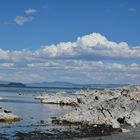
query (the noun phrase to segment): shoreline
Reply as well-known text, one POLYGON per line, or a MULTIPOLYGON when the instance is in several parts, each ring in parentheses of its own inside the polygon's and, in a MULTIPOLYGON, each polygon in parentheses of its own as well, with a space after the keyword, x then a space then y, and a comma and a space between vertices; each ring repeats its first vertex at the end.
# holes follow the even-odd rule
MULTIPOLYGON (((97 90, 83 90, 75 92, 69 93, 60 91, 55 93, 48 93, 50 94, 43 93, 41 97, 51 99, 58 99, 52 101, 57 101, 56 104, 44 103, 40 102, 39 98, 35 100, 36 96, 42 94, 34 94, 36 93, 28 94, 18 94, 18 89, 16 95, 18 102, 14 104, 18 104, 17 109, 19 105, 23 107, 27 104, 19 104, 20 100, 27 99, 27 101, 30 96, 31 101, 35 101, 37 103, 33 105, 28 102, 27 109, 27 113, 26 117, 22 116, 23 120, 22 119, 21 123, 7 125, 2 128, 1 135, 7 137, 10 131, 12 133, 8 136, 14 139, 16 136, 20 139, 21 137, 27 139, 27 137, 32 138, 45 139, 45 138, 49 139, 62 138, 68 139, 77 138, 85 138, 89 136, 94 138, 97 136, 110 136, 110 135, 114 136, 114 133, 119 134, 123 132, 130 134, 129 133, 133 125, 137 130, 138 122, 134 123, 137 119, 136 114, 133 114, 139 103, 139 98, 134 97, 138 97, 139 89, 133 87, 129 93, 128 89, 110 90, 111 89, 97 90), (98 116, 101 110, 103 111, 105 116, 101 116, 101 118, 106 118, 105 123, 99 119, 96 123, 92 123, 88 117, 90 116, 88 113, 92 112, 91 117, 98 116), (117 119, 117 113, 123 115, 126 113, 132 117, 129 122, 132 126, 131 127, 122 119, 117 119), (125 107, 128 111, 123 114, 122 112, 115 113, 115 111, 110 109, 110 105, 111 106, 118 103, 118 107, 113 108, 119 108, 121 104, 123 111, 125 107), (117 121, 111 121, 111 118, 105 109, 105 108, 109 107, 111 114, 114 112, 117 121), (68 118, 74 120, 76 115, 72 115, 74 111, 81 112, 77 122, 73 121, 67 121, 68 118), (32 114, 31 109, 36 109, 35 105, 36 106, 40 106, 40 109, 38 111, 39 114, 32 114), (43 113, 48 115, 49 111, 52 115, 38 119, 37 115, 39 116, 43 113), (69 110, 61 114, 61 113, 65 108, 69 110), (69 101, 70 104, 65 105, 65 101, 69 101), (72 106, 71 102, 75 102, 75 106, 72 106), (31 104, 31 107, 28 112, 28 108, 31 104), (94 111, 99 111, 95 115, 94 111), (61 101, 61 100, 64 100, 63 105, 61 101), (131 121, 134 116, 135 120, 131 121), (60 113, 58 116, 57 117, 57 113, 60 113), (28 121, 24 120, 28 118, 28 121), (81 121, 80 119, 86 119, 81 121), (28 122, 25 125, 24 122, 28 122), (90 122, 87 122, 87 118, 88 120, 90 122), (98 123, 98 121, 101 122, 102 123, 98 123), (5 131, 7 133, 2 133, 5 131), (132 112, 131 114, 128 112, 132 112), (115 123, 115 127, 113 127, 114 125, 115 123), (71 114, 71 116, 68 115, 71 114), (120 125, 117 124, 120 123, 120 125)), ((14 114, 18 114, 14 110, 10 109, 14 114)), ((10 96, 12 95, 8 94, 11 99, 11 97, 15 98, 15 96, 10 96)), ((5 101, 6 96, 2 96, 5 101)), ((5 104, 9 103, 7 102, 0 102, 5 104)), ((21 110, 24 114, 25 110, 21 110)), ((8 97, 7 95, 7 99, 9 99, 8 97)))

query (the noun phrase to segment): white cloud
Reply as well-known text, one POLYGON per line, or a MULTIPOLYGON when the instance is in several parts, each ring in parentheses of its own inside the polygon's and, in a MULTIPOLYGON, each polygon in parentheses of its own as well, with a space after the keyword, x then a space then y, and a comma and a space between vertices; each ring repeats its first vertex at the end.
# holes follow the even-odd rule
POLYGON ((98 33, 93 33, 91 34, 80 37, 79 36, 75 42, 61 42, 55 45, 55 44, 50 45, 41 47, 38 49, 33 51, 29 50, 22 50, 18 51, 16 50, 12 51, 0 49, 0 69, 0 77, 5 77, 5 80, 7 80, 6 74, 9 74, 10 79, 17 79, 15 80, 21 79, 24 81, 31 81, 36 80, 45 81, 47 80, 54 81, 58 79, 64 81, 62 80, 70 79, 74 82, 101 83, 140 83, 140 64, 138 60, 140 60, 140 46, 130 46, 125 42, 115 43, 117 42, 110 41, 105 37, 98 33), (15 78, 11 77, 15 75, 15 78), (21 78, 20 76, 25 76, 21 78))
MULTIPOLYGON (((1 49, 0 50, 0 59, 4 59, 3 58, 7 59, 11 58, 10 59, 19 61, 20 59, 29 60, 35 60, 37 61, 39 59, 71 59, 85 59, 89 58, 92 60, 97 59, 104 60, 105 58, 112 59, 140 59, 140 46, 129 46, 126 42, 122 42, 118 43, 107 40, 105 37, 98 33, 91 33, 93 34, 82 36, 84 37, 78 37, 76 41, 74 42, 62 42, 58 44, 54 45, 55 44, 41 47, 38 49, 34 51, 27 50, 15 51, 5 51, 1 49)), ((23 23, 20 21, 18 24, 22 25, 23 23)))
POLYGON ((28 22, 30 22, 35 18, 31 16, 27 17, 28 16, 17 16, 14 18, 14 22, 17 24, 21 26, 22 25, 28 22))
POLYGON ((0 60, 3 59, 8 59, 9 57, 9 53, 8 55, 9 51, 4 51, 4 50, 0 48, 0 60))
POLYGON ((47 81, 52 80, 62 80, 70 79, 74 82, 85 83, 85 82, 92 83, 133 83, 140 82, 140 64, 124 64, 114 63, 116 62, 111 63, 99 61, 76 60, 46 60, 45 62, 41 62, 27 63, 27 65, 22 68, 18 67, 14 69, 10 69, 10 73, 7 74, 9 75, 13 75, 17 79, 21 79, 28 82, 30 79, 30 81, 37 80, 47 81))
POLYGON ((25 12, 27 14, 33 14, 37 12, 37 10, 35 9, 26 9, 25 12))
POLYGON ((26 65, 29 67, 38 67, 36 68, 40 67, 38 68, 43 67, 61 67, 61 64, 59 62, 51 61, 46 61, 48 62, 36 63, 30 63, 26 65))
POLYGON ((140 58, 140 46, 138 46, 130 47, 126 42, 122 42, 118 43, 107 40, 105 37, 98 33, 91 33, 93 34, 82 36, 84 37, 78 37, 76 41, 77 42, 63 42, 56 45, 45 46, 33 52, 34 54, 35 55, 39 57, 51 58, 60 57, 71 58, 71 57, 75 58, 80 57, 91 57, 92 59, 96 57, 100 57, 115 58, 119 59, 122 58, 128 59, 133 58, 140 58))
MULTIPOLYGON (((74 82, 85 83, 86 80, 89 83, 132 83, 133 81, 136 82, 136 81, 140 82, 140 65, 138 64, 134 66, 132 63, 132 65, 130 64, 128 65, 116 63, 105 63, 101 61, 95 61, 75 60, 64 60, 66 61, 60 60, 50 60, 46 61, 48 62, 36 63, 28 64, 28 67, 31 69, 39 71, 41 70, 43 71, 39 73, 45 73, 45 72, 52 77, 47 79, 50 80, 51 78, 56 79, 62 79, 62 77, 66 76, 73 79, 74 82), (56 73, 56 74, 53 78, 54 73, 56 73), (131 79, 130 77, 131 74, 131 79)), ((46 78, 45 75, 44 78, 46 78)))
POLYGON ((14 63, 0 63, 0 67, 3 68, 9 68, 14 66, 14 63))

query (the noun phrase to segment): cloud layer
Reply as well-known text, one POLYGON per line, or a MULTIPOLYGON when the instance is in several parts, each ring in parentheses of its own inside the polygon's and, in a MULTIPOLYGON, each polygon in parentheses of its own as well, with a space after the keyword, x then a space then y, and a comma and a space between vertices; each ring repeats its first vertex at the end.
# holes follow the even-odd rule
POLYGON ((77 38, 75 42, 61 42, 55 45, 55 44, 44 46, 42 46, 38 49, 33 51, 27 50, 16 51, 12 51, 0 49, 0 65, 1 71, 0 78, 3 79, 8 80, 6 76, 4 76, 7 72, 10 78, 14 80, 29 81, 53 81, 58 80, 75 82, 92 83, 140 83, 140 65, 137 60, 140 60, 140 46, 130 46, 125 42, 115 43, 117 42, 110 41, 105 37, 98 33, 93 33, 88 35, 77 38), (11 72, 10 74, 8 73, 9 69, 11 72), (132 63, 129 61, 133 61, 132 63))

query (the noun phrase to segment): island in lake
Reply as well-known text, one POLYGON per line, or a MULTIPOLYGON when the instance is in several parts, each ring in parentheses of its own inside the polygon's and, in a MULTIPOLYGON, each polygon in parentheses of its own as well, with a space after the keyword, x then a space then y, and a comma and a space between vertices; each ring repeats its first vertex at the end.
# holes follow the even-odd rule
POLYGON ((2 83, 1 82, 0 87, 26 87, 26 85, 22 83, 12 82, 8 82, 10 83, 2 83))

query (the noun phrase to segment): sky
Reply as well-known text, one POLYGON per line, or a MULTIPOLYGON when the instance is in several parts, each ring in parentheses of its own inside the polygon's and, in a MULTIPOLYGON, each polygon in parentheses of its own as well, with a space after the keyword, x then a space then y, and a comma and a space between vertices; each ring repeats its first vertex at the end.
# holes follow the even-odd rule
POLYGON ((0 0, 0 80, 4 81, 27 82, 58 81, 63 81, 75 83, 90 84, 88 83, 109 84, 111 83, 116 84, 124 83, 133 84, 140 84, 140 5, 140 0, 59 0, 0 0))

